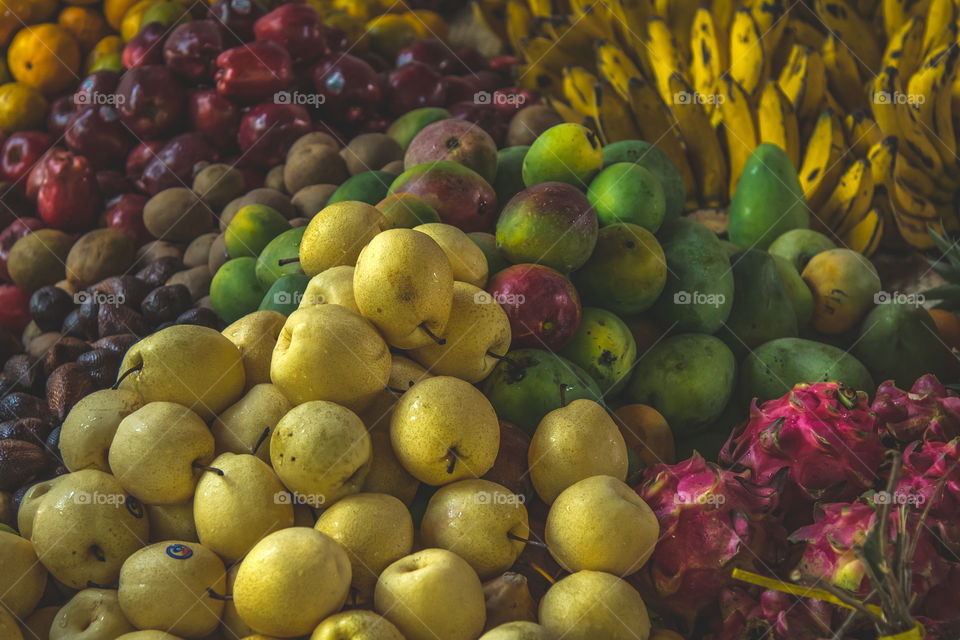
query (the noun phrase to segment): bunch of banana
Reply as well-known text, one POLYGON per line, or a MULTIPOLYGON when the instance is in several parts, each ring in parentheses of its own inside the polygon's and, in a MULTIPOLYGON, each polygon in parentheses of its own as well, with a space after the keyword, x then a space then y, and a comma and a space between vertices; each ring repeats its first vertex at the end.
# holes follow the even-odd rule
POLYGON ((591 126, 605 143, 632 138, 646 139, 663 150, 678 167, 687 185, 688 208, 726 206, 750 155, 759 143, 773 143, 784 149, 798 170, 816 229, 831 233, 837 242, 869 255, 880 245, 930 247, 929 226, 941 232, 960 229, 960 164, 955 117, 960 119, 960 0, 727 0, 688 2, 661 0, 474 0, 474 11, 523 58, 519 82, 542 93, 565 119, 591 126))

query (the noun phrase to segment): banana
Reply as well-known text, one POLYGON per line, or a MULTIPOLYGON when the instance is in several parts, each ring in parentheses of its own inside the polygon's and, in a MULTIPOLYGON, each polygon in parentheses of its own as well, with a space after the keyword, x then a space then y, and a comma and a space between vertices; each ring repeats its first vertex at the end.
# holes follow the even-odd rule
POLYGON ((871 163, 871 170, 874 181, 874 192, 872 202, 872 208, 882 212, 884 220, 884 236, 882 240, 885 246, 896 247, 901 247, 905 244, 894 221, 891 203, 894 185, 893 180, 893 170, 897 153, 898 139, 894 137, 888 137, 872 146, 867 156, 871 163))
POLYGON ((865 110, 857 110, 844 117, 844 126, 846 137, 855 156, 860 157, 867 157, 871 148, 883 139, 883 134, 876 122, 868 116, 865 110))
POLYGON ((725 134, 730 174, 729 194, 733 194, 744 166, 758 144, 757 128, 754 122, 753 113, 748 96, 742 87, 728 75, 724 75, 719 82, 720 91, 717 96, 718 110, 722 117, 725 134))
POLYGON ((800 150, 799 129, 796 114, 791 102, 783 93, 775 81, 769 80, 762 91, 757 112, 759 129, 759 142, 769 142, 776 145, 785 150, 795 168, 800 169, 800 150))
POLYGON ((923 57, 923 39, 925 19, 922 15, 907 19, 902 25, 889 39, 883 56, 882 63, 883 68, 891 67, 897 69, 902 76, 910 77, 921 64, 923 57))
MULTIPOLYGON (((642 62, 646 62, 644 54, 646 53, 643 36, 646 32, 646 25, 649 19, 653 14, 653 9, 649 0, 609 0, 609 8, 615 20, 615 25, 619 33, 620 41, 631 51, 635 53, 642 62)), ((652 72, 648 65, 644 64, 645 70, 652 72)))
POLYGON ((871 24, 865 20, 844 0, 814 0, 814 10, 827 28, 848 45, 852 49, 859 64, 863 67, 862 72, 866 74, 876 73, 879 69, 882 57, 882 52, 877 44, 879 39, 871 24))
POLYGON ((820 115, 809 138, 799 173, 800 180, 810 211, 817 211, 829 197, 837 183, 843 167, 840 162, 844 152, 842 125, 838 117, 834 112, 827 110, 820 115))
POLYGON ((866 108, 867 104, 864 97, 863 84, 860 77, 857 64, 849 48, 832 33, 825 40, 821 52, 830 92, 836 97, 845 111, 850 112, 866 108))
MULTIPOLYGON (((514 51, 519 52, 523 50, 522 42, 533 29, 532 15, 526 5, 522 2, 518 0, 509 0, 506 5, 505 12, 505 28, 507 39, 513 48, 514 51)), ((474 7, 479 6, 479 3, 474 3, 474 7)))
POLYGON ((765 56, 759 28, 749 9, 740 9, 734 15, 730 30, 729 44, 730 48, 730 62, 729 73, 732 78, 740 84, 748 95, 753 96, 760 88, 761 82, 765 77, 765 56))
POLYGON ((935 204, 943 204, 952 202, 953 192, 939 187, 931 175, 915 166, 905 154, 898 153, 895 160, 893 179, 900 181, 914 191, 921 193, 935 204))
POLYGON ((623 140, 634 140, 639 138, 640 134, 626 101, 622 99, 610 83, 601 81, 594 86, 593 97, 593 114, 598 126, 598 132, 604 145, 623 140))
POLYGON ((869 257, 876 251, 884 237, 886 212, 876 207, 871 207, 862 218, 845 232, 839 235, 842 243, 848 248, 869 257))
POLYGON ((615 35, 612 28, 613 23, 612 19, 613 13, 606 3, 600 2, 593 2, 586 0, 568 0, 569 7, 572 15, 571 23, 581 23, 586 30, 595 35, 599 39, 613 39, 615 35))
POLYGON ((590 29, 588 22, 569 16, 557 16, 550 21, 557 47, 561 49, 568 55, 580 59, 584 51, 589 51, 600 37, 590 29))
MULTIPOLYGON (((711 96, 717 81, 727 67, 727 48, 721 48, 717 36, 717 29, 714 17, 708 10, 700 8, 695 15, 691 30, 691 67, 692 85, 695 91, 702 96, 711 96)), ((703 106, 709 115, 714 111, 715 103, 711 100, 706 100, 703 106)))
POLYGON ((566 122, 580 123, 583 117, 581 114, 568 104, 558 99, 548 96, 544 100, 548 106, 555 110, 566 122))
POLYGON ((781 71, 778 81, 780 88, 791 101, 797 113, 799 119, 803 119, 811 116, 819 111, 823 101, 826 83, 825 70, 822 59, 816 51, 798 44, 794 46, 788 63, 781 71))
POLYGON ((689 51, 691 27, 695 13, 698 8, 698 3, 690 2, 676 2, 676 0, 655 0, 655 9, 657 14, 665 17, 668 25, 679 46, 684 51, 689 51))
MULTIPOLYGON (((509 41, 514 51, 519 51, 518 44, 520 40, 514 41, 510 40, 506 28, 505 20, 507 4, 495 1, 479 0, 474 0, 471 4, 472 12, 475 20, 496 34, 499 39, 509 41)), ((526 12, 526 6, 518 0, 510 0, 520 5, 526 12)))
POLYGON ((929 136, 942 159, 947 180, 953 181, 960 177, 960 170, 957 159, 957 144, 953 122, 952 105, 952 87, 960 71, 960 47, 954 44, 942 50, 939 55, 932 54, 925 60, 922 70, 909 79, 908 90, 912 96, 915 88, 914 79, 921 75, 933 74, 935 78, 933 85, 924 95, 926 99, 920 104, 915 104, 919 118, 930 134, 929 136))
POLYGON ((769 69, 775 51, 787 25, 785 5, 785 0, 752 0, 749 4, 751 13, 758 27, 764 51, 764 58, 769 69))
POLYGON ((924 132, 912 108, 908 103, 908 96, 904 92, 895 68, 888 67, 875 77, 873 83, 873 112, 878 124, 885 135, 897 135, 900 139, 900 151, 907 154, 916 165, 935 175, 939 174, 943 169, 943 161, 933 144, 924 132))
POLYGON ((956 42, 956 25, 954 21, 954 5, 953 0, 932 0, 926 13, 926 26, 923 38, 923 51, 928 54, 938 47, 951 43, 956 42))
POLYGON ((923 196, 915 192, 901 182, 894 180, 894 189, 890 199, 894 219, 903 238, 911 245, 920 249, 925 249, 933 246, 933 242, 927 230, 928 225, 942 234, 943 230, 942 223, 933 204, 923 196))
POLYGON ((649 49, 650 62, 654 72, 657 88, 664 101, 668 103, 672 100, 669 94, 669 78, 675 71, 687 78, 686 63, 676 41, 662 17, 656 16, 647 21, 647 45, 649 49))
POLYGON ((884 28, 888 39, 892 39, 897 32, 908 22, 913 18, 922 15, 926 15, 931 0, 883 0, 882 10, 884 21, 884 28))
POLYGON ((734 0, 710 0, 711 12, 714 16, 718 32, 726 34, 732 21, 732 17, 735 10, 735 4, 734 0))
POLYGON ((728 178, 726 164, 721 146, 709 118, 693 90, 679 74, 673 74, 670 79, 670 87, 674 100, 670 106, 678 125, 682 137, 686 145, 687 155, 699 188, 699 198, 701 206, 710 207, 717 207, 728 202, 728 178))
POLYGON ((840 236, 855 225, 870 209, 874 188, 873 178, 869 160, 862 158, 852 163, 844 172, 826 202, 816 212, 816 219, 823 228, 833 230, 840 236))
POLYGON ((630 78, 642 75, 639 69, 623 50, 616 45, 606 40, 601 40, 596 45, 596 64, 599 74, 611 84, 623 100, 629 101, 629 82, 630 78))
POLYGON ((563 69, 563 94, 567 102, 580 114, 596 117, 594 97, 594 87, 598 82, 598 78, 581 66, 572 66, 563 69))
POLYGON ((521 50, 524 60, 529 64, 535 67, 547 69, 559 76, 565 67, 579 65, 577 57, 568 55, 550 39, 542 36, 530 37, 532 38, 521 39, 521 50))
POLYGON ((796 43, 808 47, 819 50, 822 46, 825 34, 810 23, 803 20, 791 18, 788 21, 787 29, 793 33, 793 37, 796 43))
POLYGON ((536 18, 545 19, 551 18, 554 14, 554 9, 552 0, 527 0, 532 16, 536 18))

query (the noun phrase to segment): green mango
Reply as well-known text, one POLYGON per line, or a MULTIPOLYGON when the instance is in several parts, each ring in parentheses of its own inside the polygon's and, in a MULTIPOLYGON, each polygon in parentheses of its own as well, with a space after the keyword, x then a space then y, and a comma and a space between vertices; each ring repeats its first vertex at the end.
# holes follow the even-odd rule
POLYGON ((779 255, 771 254, 782 283, 790 298, 797 321, 798 327, 807 325, 812 317, 813 309, 813 295, 809 288, 791 262, 779 255))
POLYGON ((436 223, 441 222, 440 216, 434 208, 422 198, 411 193, 399 192, 388 196, 379 202, 375 206, 388 221, 390 225, 388 228, 413 228, 421 224, 436 223))
POLYGON ((515 424, 532 436, 543 417, 549 412, 562 406, 560 384, 566 385, 563 397, 567 403, 583 398, 602 403, 602 395, 596 383, 586 371, 563 357, 548 351, 536 349, 519 349, 507 352, 506 359, 497 364, 483 384, 483 391, 493 406, 499 418, 515 424))
POLYGON ((522 168, 524 159, 530 148, 529 146, 514 146, 499 150, 497 156, 498 162, 496 176, 492 184, 499 204, 504 205, 514 196, 525 188, 522 177, 522 168))
POLYGON ((730 349, 718 338, 704 334, 689 333, 672 336, 658 343, 640 358, 624 395, 631 402, 649 405, 661 413, 678 439, 701 431, 720 416, 731 397, 736 380, 736 361, 730 349))
POLYGON ((425 127, 435 122, 451 118, 451 114, 446 109, 435 107, 425 107, 410 111, 397 118, 386 131, 387 135, 394 139, 405 151, 415 136, 425 127))
POLYGON ((231 220, 225 232, 225 243, 228 254, 231 258, 248 257, 255 257, 259 255, 269 242, 282 233, 291 229, 289 221, 281 214, 270 206, 259 204, 250 204, 241 208, 231 220))
POLYGON ((210 301, 215 312, 228 324, 247 314, 257 310, 265 293, 265 289, 258 282, 255 271, 256 261, 252 256, 230 259, 220 267, 212 279, 210 286, 210 301))
POLYGON ((496 245, 496 238, 492 233, 486 232, 470 232, 466 234, 482 251, 487 261, 488 269, 488 281, 498 272, 512 265, 502 254, 496 245))
POLYGON ((266 292, 259 306, 259 310, 270 310, 279 312, 287 316, 299 308, 299 305, 310 278, 302 273, 294 273, 279 277, 266 292))
POLYGON ((150 23, 158 23, 169 30, 172 30, 177 25, 190 20, 191 16, 188 8, 181 3, 172 2, 159 2, 150 6, 142 15, 139 26, 140 31, 150 23))
POLYGON ((522 163, 522 178, 525 185, 530 187, 547 182, 557 181, 567 183, 584 190, 603 165, 603 157, 600 142, 596 134, 585 126, 575 123, 562 123, 549 128, 538 136, 529 149, 522 163))
POLYGON ((666 203, 663 187, 653 173, 639 165, 631 163, 616 163, 603 169, 591 182, 587 192, 587 197, 596 210, 600 226, 606 226, 619 222, 627 222, 639 225, 654 233, 659 229, 665 217, 666 203))
POLYGON ((672 328, 678 333, 715 333, 728 318, 734 299, 734 280, 729 258, 716 234, 702 224, 686 218, 680 218, 665 222, 658 235, 665 255, 667 274, 664 290, 654 305, 652 311, 659 325, 672 328))
POLYGON ((827 381, 838 381, 846 386, 872 394, 876 388, 868 370, 856 357, 837 347, 801 338, 786 337, 770 341, 758 347, 741 362, 738 392, 742 403, 747 406, 755 397, 760 403, 783 396, 798 383, 809 383, 827 381))
POLYGON ((748 249, 734 256, 731 262, 734 279, 735 296, 729 317, 717 334, 730 348, 739 360, 748 350, 774 339, 784 337, 798 337, 797 319, 791 299, 781 279, 774 258, 766 252, 756 249, 748 249))
POLYGON ((377 170, 372 170, 360 173, 349 178, 341 184, 328 200, 325 206, 344 201, 360 201, 374 206, 387 197, 387 192, 396 175, 388 172, 377 170))
POLYGON ((625 386, 636 361, 637 353, 636 341, 628 326, 616 315, 606 310, 592 307, 583 307, 580 322, 574 335, 565 347, 560 351, 560 355, 580 366, 593 377, 605 397, 615 395, 625 386))
POLYGON ((303 272, 298 261, 279 266, 281 260, 298 257, 300 243, 306 229, 306 225, 290 229, 282 233, 269 242, 257 258, 255 270, 257 279, 261 288, 265 291, 280 277, 284 275, 303 272))
POLYGON ((941 340, 935 323, 931 315, 921 306, 907 302, 888 301, 873 308, 863 320, 858 338, 854 344, 853 353, 867 367, 874 379, 880 381, 892 379, 900 389, 909 389, 918 378, 927 373, 932 373, 942 380, 946 373, 948 350, 941 340))
POLYGON ((667 270, 664 252, 656 238, 644 228, 628 223, 618 223, 600 229, 594 250, 588 261, 573 274, 572 278, 585 304, 600 307, 621 315, 635 315, 649 308, 661 294, 667 278, 667 270))
POLYGON ((602 150, 604 168, 617 163, 627 162, 637 164, 651 172, 660 182, 664 192, 665 202, 665 220, 679 218, 683 212, 686 200, 686 188, 681 174, 665 153, 650 143, 638 140, 625 140, 606 145, 602 150))
POLYGON ((742 248, 754 248, 766 250, 775 239, 788 230, 809 228, 809 213, 797 173, 785 151, 772 143, 762 143, 753 152, 745 165, 729 206, 728 236, 731 242, 742 248))
POLYGON ((782 257, 792 264, 798 273, 802 273, 808 262, 818 253, 837 248, 834 242, 827 236, 817 231, 809 229, 793 229, 782 234, 775 239, 768 248, 769 253, 782 257))

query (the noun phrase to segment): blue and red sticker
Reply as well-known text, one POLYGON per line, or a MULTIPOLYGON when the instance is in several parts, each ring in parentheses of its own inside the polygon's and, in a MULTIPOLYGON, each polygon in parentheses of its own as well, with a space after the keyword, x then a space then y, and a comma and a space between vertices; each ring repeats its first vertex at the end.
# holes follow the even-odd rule
POLYGON ((175 559, 182 560, 190 558, 193 554, 192 548, 182 544, 176 543, 168 546, 166 550, 167 555, 175 559))

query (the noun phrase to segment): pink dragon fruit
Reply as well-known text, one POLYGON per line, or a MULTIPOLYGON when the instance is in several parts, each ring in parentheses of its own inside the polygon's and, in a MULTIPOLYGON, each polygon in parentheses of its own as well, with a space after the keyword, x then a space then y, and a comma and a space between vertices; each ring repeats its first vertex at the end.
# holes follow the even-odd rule
POLYGON ((880 385, 871 408, 876 413, 878 424, 881 429, 885 429, 899 441, 907 443, 922 439, 927 440, 947 441, 960 435, 960 396, 944 387, 933 374, 929 374, 917 379, 909 392, 897 388, 892 380, 885 381, 880 385))
POLYGON ((960 438, 955 438, 949 442, 918 441, 908 446, 903 455, 903 466, 895 493, 899 502, 914 502, 920 511, 929 504, 930 510, 925 523, 955 555, 956 561, 960 562, 960 463, 960 438), (946 477, 941 488, 937 484, 946 477))
POLYGON ((773 590, 764 590, 758 599, 751 593, 757 589, 735 586, 724 588, 719 597, 721 621, 716 632, 707 636, 705 640, 740 640, 744 638, 761 638, 765 640, 816 640, 833 637, 832 629, 841 617, 836 606, 811 598, 799 598, 773 590))
POLYGON ((661 537, 649 562, 641 573, 660 609, 672 612, 689 624, 703 608, 715 601, 722 587, 731 582, 730 573, 734 566, 754 571, 776 564, 785 545, 785 531, 779 521, 770 515, 777 505, 782 475, 766 486, 757 486, 695 454, 692 458, 673 465, 661 464, 645 471, 643 482, 636 490, 655 513, 660 523, 661 537))
MULTIPOLYGON (((822 505, 820 514, 815 523, 798 529, 789 538, 792 543, 807 543, 796 568, 805 582, 826 580, 843 589, 864 595, 870 592, 870 583, 865 573, 866 569, 855 555, 854 546, 863 543, 877 515, 875 507, 869 504, 859 502, 855 503, 835 503, 822 505)), ((921 599, 936 584, 945 579, 949 571, 949 564, 939 556, 932 537, 928 530, 921 528, 920 536, 912 562, 912 576, 911 593, 921 599)), ((898 509, 890 509, 889 538, 893 542, 897 531, 898 509)), ((908 514, 907 531, 912 537, 917 517, 916 511, 904 511, 908 514)))
POLYGON ((798 384, 786 395, 758 406, 754 400, 749 421, 736 427, 720 453, 720 463, 744 472, 754 483, 765 484, 783 468, 789 469, 780 505, 791 527, 811 522, 811 505, 816 501, 851 501, 873 485, 884 456, 884 449, 878 434, 874 417, 869 408, 866 394, 848 389, 834 382, 798 384))

